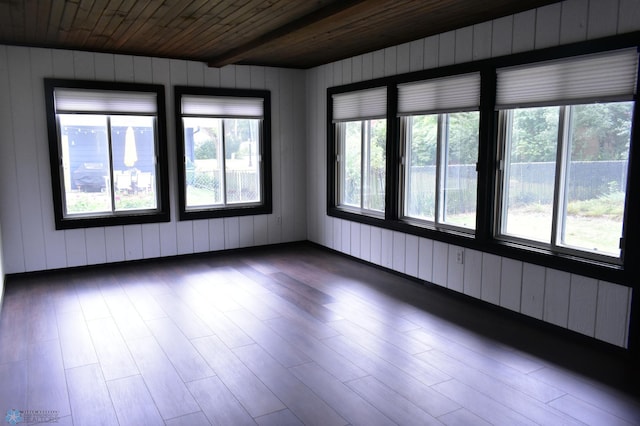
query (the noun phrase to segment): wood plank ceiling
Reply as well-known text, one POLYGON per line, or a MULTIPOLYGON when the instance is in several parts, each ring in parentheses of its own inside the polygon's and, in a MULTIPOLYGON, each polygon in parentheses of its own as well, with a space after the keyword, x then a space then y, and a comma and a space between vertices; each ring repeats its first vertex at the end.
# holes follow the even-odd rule
POLYGON ((301 68, 307 68, 530 9, 559 1, 552 0, 259 0, 0 0, 0 43, 165 57, 203 61, 215 67, 236 63, 301 68))

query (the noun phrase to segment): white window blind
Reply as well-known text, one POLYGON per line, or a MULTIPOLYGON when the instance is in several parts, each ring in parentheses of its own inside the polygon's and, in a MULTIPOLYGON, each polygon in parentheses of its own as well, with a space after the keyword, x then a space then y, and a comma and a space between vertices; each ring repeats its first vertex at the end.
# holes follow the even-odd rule
POLYGON ((471 110, 479 108, 480 100, 480 73, 476 73, 440 78, 398 85, 398 115, 410 115, 432 113, 438 113, 471 110))
POLYGON ((333 94, 333 122, 362 120, 386 117, 386 87, 376 88, 337 94, 333 94))
POLYGON ((586 103, 597 101, 615 101, 632 100, 636 89, 638 54, 636 48, 628 49, 545 62, 539 64, 497 69, 497 88, 496 109, 524 107, 586 103))
POLYGON ((97 113, 152 114, 157 114, 157 97, 155 92, 116 91, 68 88, 56 88, 54 92, 54 97, 56 113, 90 112, 97 113))
POLYGON ((181 100, 182 102, 182 114, 187 115, 217 117, 221 118, 228 117, 257 118, 262 118, 264 114, 264 98, 238 97, 217 96, 195 95, 183 95, 181 100))

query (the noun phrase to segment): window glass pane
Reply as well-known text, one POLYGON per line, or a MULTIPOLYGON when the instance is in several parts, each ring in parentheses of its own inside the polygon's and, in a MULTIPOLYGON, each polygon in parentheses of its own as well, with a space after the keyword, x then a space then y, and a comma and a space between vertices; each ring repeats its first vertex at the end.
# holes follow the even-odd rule
POLYGON ((476 202, 477 180, 476 164, 478 155, 479 112, 462 112, 448 114, 448 126, 445 165, 445 178, 443 184, 443 222, 466 228, 474 229, 476 221, 476 202))
POLYGON ((265 214, 271 212, 271 177, 264 174, 271 172, 269 163, 270 157, 270 132, 266 130, 270 121, 269 91, 214 89, 199 89, 177 86, 174 92, 182 107, 180 118, 184 127, 178 153, 185 158, 179 164, 180 170, 184 172, 184 181, 180 187, 180 220, 213 217, 229 217, 247 214, 265 214))
POLYGON ((363 208, 371 210, 384 211, 385 199, 385 191, 386 151, 386 120, 379 119, 367 121, 365 128, 366 133, 365 148, 365 156, 363 159, 365 176, 363 180, 364 187, 363 194, 363 208))
POLYGON ((156 187, 155 183, 156 179, 155 126, 153 117, 131 116, 110 116, 111 128, 113 173, 115 196, 115 211, 125 210, 155 209, 157 206, 156 187))
POLYGON ((560 243, 572 247, 619 256, 619 240, 622 234, 622 225, 625 197, 633 102, 627 102, 598 104, 580 105, 571 107, 570 133, 570 160, 567 166, 567 173, 565 193, 564 226, 560 243))
POLYGON ((253 203, 261 201, 259 155, 260 151, 259 136, 260 120, 254 119, 224 119, 224 136, 226 191, 226 200, 228 204, 237 203, 253 203))
POLYGON ((344 128, 344 134, 341 148, 343 160, 341 174, 342 178, 341 187, 342 189, 341 204, 356 207, 361 207, 362 163, 362 121, 356 121, 354 122, 347 122, 339 125, 344 128))
POLYGON ((222 120, 213 118, 183 118, 184 132, 186 203, 186 208, 213 205, 223 204, 222 190, 223 186, 222 172, 223 168, 223 156, 221 140, 221 132, 222 120))
POLYGON ((504 189, 505 193, 502 232, 506 234, 549 243, 551 238, 554 186, 559 119, 559 107, 542 107, 512 110, 512 119, 507 128, 505 171, 507 179, 504 189))
POLYGON ((62 171, 63 189, 65 205, 65 216, 111 212, 111 196, 109 180, 110 161, 107 126, 107 116, 97 115, 58 114, 61 135, 62 171))
POLYGON ((438 114, 406 117, 405 122, 407 133, 405 160, 406 165, 405 182, 405 215, 409 217, 435 221, 435 202, 437 147, 438 123, 438 114))

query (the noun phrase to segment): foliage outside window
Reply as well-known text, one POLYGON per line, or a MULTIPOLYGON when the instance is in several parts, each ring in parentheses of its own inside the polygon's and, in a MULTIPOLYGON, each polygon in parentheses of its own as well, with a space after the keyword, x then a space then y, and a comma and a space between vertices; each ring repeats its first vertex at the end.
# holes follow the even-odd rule
POLYGON ((384 215, 385 207, 387 127, 386 112, 386 88, 376 88, 333 95, 333 120, 335 132, 335 142, 336 154, 335 158, 336 190, 335 203, 337 207, 346 211, 373 216, 384 215))
POLYGON ((58 229, 86 226, 101 226, 113 224, 141 223, 168 219, 166 202, 161 194, 163 179, 160 168, 164 143, 161 129, 164 109, 162 86, 133 85, 61 80, 45 80, 47 105, 56 225, 58 229))
POLYGON ((264 91, 215 89, 204 89, 177 87, 176 100, 180 126, 178 137, 181 154, 181 215, 182 219, 266 213, 270 210, 269 166, 265 163, 270 157, 267 153, 269 149, 268 127, 269 113, 269 93, 264 91))
POLYGON ((479 112, 467 110, 479 108, 479 97, 480 79, 478 74, 469 74, 400 85, 398 99, 403 146, 402 201, 402 216, 407 219, 458 228, 475 229, 476 222, 477 174, 476 169, 478 150, 479 112))
POLYGON ((385 170, 386 120, 379 119, 375 120, 352 121, 337 124, 342 158, 339 173, 341 185, 340 198, 340 205, 362 209, 383 212, 385 200, 385 170))
POLYGON ((560 251, 598 257, 620 258, 631 133, 637 57, 636 51, 623 51, 534 66, 529 69, 506 70, 504 75, 498 74, 498 97, 502 148, 501 173, 501 196, 498 234, 503 238, 551 248, 560 251), (552 78, 559 86, 547 95, 533 94, 526 97, 530 102, 517 101, 519 91, 546 91, 552 78), (591 87, 601 92, 593 97, 591 87), (531 73, 536 73, 532 84, 531 73))

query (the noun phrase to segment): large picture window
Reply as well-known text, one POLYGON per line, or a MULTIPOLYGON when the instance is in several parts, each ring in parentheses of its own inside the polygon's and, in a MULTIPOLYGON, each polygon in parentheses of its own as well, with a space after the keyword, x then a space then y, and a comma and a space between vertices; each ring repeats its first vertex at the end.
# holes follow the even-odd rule
POLYGON ((400 123, 402 148, 401 187, 400 193, 401 199, 402 217, 415 223, 431 224, 441 228, 460 228, 472 230, 476 227, 477 170, 480 91, 480 75, 475 73, 464 75, 403 84, 398 87, 398 112, 400 123))
POLYGON ((164 161, 164 91, 161 86, 120 84, 61 80, 45 80, 56 225, 58 229, 116 224, 140 223, 168 220, 168 205, 166 198, 163 171, 160 166, 164 161))
POLYGON ((335 150, 336 198, 335 203, 340 209, 366 215, 383 216, 385 208, 386 166, 387 119, 386 118, 386 87, 333 95, 333 118, 335 137, 335 150))
POLYGON ((497 95, 502 150, 500 161, 500 198, 497 232, 500 238, 593 258, 621 258, 621 246, 631 134, 638 54, 633 49, 498 70, 497 95))
POLYGON ((180 203, 182 219, 270 213, 271 209, 270 180, 269 93, 265 91, 191 88, 187 87, 176 87, 176 109, 179 113, 178 136, 180 157, 180 203))

